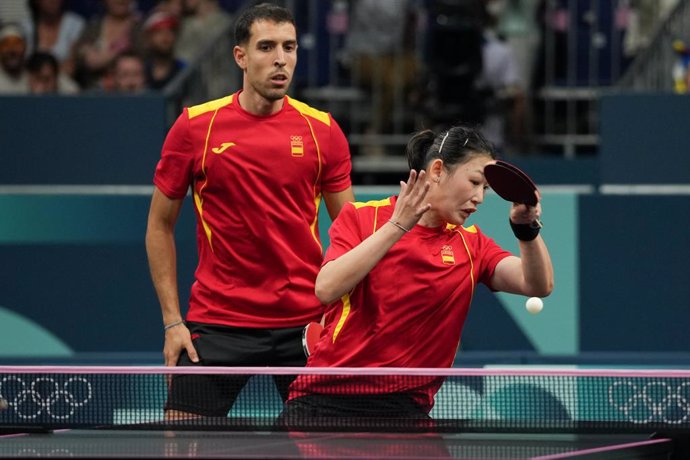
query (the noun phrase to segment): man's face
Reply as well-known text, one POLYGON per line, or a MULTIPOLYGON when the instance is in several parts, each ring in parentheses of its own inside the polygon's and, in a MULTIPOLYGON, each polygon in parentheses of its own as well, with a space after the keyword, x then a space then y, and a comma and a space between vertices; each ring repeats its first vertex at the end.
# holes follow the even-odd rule
POLYGON ((57 74, 54 68, 51 65, 47 64, 42 65, 38 71, 29 73, 29 83, 32 94, 44 94, 57 93, 57 74))
POLYGON ((20 73, 24 62, 24 56, 26 49, 26 43, 21 37, 13 36, 7 36, 0 43, 0 64, 9 74, 16 74, 20 73))
POLYGON ((269 101, 275 101, 283 98, 287 92, 293 76, 297 61, 297 46, 296 31, 294 25, 287 22, 281 23, 265 20, 260 20, 252 24, 249 42, 240 46, 236 46, 234 52, 236 61, 245 74, 244 90, 258 95, 269 101))
POLYGON ((115 68, 114 77, 115 87, 117 91, 124 92, 133 93, 142 92, 145 88, 145 79, 144 66, 141 60, 131 57, 120 57, 115 68))

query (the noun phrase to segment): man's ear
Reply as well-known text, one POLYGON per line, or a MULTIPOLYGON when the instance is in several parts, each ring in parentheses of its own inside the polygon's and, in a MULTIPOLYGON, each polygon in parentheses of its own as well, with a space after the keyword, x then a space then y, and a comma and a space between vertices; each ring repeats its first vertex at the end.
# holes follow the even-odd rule
POLYGON ((244 48, 240 46, 235 46, 233 49, 233 55, 235 60, 237 64, 243 71, 246 70, 247 65, 246 60, 246 53, 244 48))

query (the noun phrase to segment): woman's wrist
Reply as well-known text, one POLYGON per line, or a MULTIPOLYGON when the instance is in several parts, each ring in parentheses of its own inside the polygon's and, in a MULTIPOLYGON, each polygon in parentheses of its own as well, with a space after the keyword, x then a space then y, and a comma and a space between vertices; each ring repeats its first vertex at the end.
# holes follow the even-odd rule
POLYGON ((405 233, 408 233, 410 230, 398 222, 390 218, 388 222, 392 224, 405 233))
POLYGON ((533 223, 525 224, 515 224, 509 219, 510 226, 515 236, 518 240, 525 241, 531 241, 535 239, 539 234, 541 227, 540 223, 538 224, 533 223))

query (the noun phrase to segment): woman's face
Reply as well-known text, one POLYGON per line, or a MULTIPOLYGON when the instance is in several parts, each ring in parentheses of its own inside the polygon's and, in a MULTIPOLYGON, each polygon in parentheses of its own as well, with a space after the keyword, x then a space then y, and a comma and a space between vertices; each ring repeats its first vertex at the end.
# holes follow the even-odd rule
POLYGON ((440 225, 444 222, 462 226, 472 213, 476 212, 478 207, 483 201, 488 184, 484 175, 484 166, 494 161, 489 155, 474 155, 466 162, 455 166, 450 172, 444 168, 440 160, 433 163, 429 170, 431 185, 429 200, 432 204, 431 215, 437 220, 436 225, 440 225))

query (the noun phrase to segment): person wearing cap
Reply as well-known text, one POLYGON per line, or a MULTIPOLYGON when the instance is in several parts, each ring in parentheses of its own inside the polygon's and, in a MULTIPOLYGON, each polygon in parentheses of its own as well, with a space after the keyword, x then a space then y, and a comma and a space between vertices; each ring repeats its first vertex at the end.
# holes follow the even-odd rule
POLYGON ((147 83, 150 89, 157 90, 163 89, 185 65, 183 61, 176 58, 174 49, 179 27, 179 22, 176 16, 166 11, 156 11, 148 17, 144 24, 146 55, 145 70, 147 83))
POLYGON ((26 71, 24 62, 26 51, 26 40, 22 30, 17 24, 9 23, 0 28, 0 94, 27 94, 29 90, 28 76, 26 71))

